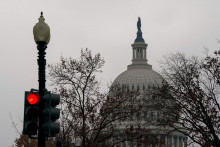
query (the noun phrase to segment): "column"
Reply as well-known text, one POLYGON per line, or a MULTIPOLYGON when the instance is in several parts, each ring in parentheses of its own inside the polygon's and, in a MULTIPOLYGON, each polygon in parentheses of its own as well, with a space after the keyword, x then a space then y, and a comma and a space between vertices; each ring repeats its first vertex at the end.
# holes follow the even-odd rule
POLYGON ((184 137, 184 147, 187 147, 187 137, 184 137))
POLYGON ((143 59, 143 48, 141 46, 140 51, 141 55, 141 59, 143 59))
POLYGON ((128 141, 125 142, 125 147, 128 147, 128 141))
POLYGON ((174 142, 174 147, 178 147, 177 140, 177 136, 173 136, 174 142))
POLYGON ((133 60, 135 57, 135 48, 133 48, 133 60))
POLYGON ((175 147, 174 144, 174 137, 175 136, 171 135, 171 147, 175 147))
POLYGON ((183 147, 182 137, 179 137, 179 147, 183 147))
POLYGON ((175 147, 179 147, 179 136, 176 137, 176 142, 177 146, 175 147))
POLYGON ((164 140, 165 138, 165 147, 167 146, 167 136, 165 136, 164 140))

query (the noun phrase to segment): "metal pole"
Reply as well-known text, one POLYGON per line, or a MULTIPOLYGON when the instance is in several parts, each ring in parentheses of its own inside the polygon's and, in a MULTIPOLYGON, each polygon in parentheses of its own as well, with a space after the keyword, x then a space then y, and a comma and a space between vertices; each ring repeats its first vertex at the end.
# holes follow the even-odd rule
POLYGON ((39 89, 39 98, 40 96, 39 105, 39 124, 38 141, 38 147, 45 147, 45 138, 44 133, 42 127, 44 120, 42 119, 44 119, 42 114, 43 106, 44 108, 42 99, 44 95, 45 85, 46 81, 45 74, 46 58, 45 60, 44 58, 46 54, 45 50, 46 50, 47 47, 45 42, 39 42, 37 48, 39 50, 38 55, 38 64, 39 68, 38 73, 39 89))

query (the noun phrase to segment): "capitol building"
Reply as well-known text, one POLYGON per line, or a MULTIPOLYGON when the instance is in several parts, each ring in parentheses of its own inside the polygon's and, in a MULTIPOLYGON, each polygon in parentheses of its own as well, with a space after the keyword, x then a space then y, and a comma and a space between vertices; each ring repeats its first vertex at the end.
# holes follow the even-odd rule
MULTIPOLYGON (((138 143, 133 140, 129 140, 120 142, 114 146, 127 147, 134 147, 138 146, 145 147, 186 147, 187 137, 181 133, 173 130, 168 126, 162 126, 158 125, 157 120, 162 117, 162 112, 157 109, 158 108, 153 106, 157 105, 153 101, 149 101, 151 96, 151 93, 157 91, 158 88, 162 86, 163 77, 152 69, 152 65, 148 65, 147 54, 147 49, 148 45, 145 41, 142 36, 141 25, 141 21, 138 17, 137 27, 138 31, 137 32, 137 36, 133 44, 131 45, 132 49, 132 63, 127 66, 127 70, 123 72, 114 80, 113 85, 119 84, 120 85, 126 85, 131 90, 138 90, 140 94, 136 97, 139 102, 141 101, 143 107, 141 112, 134 112, 133 116, 130 117, 124 120, 120 120, 120 122, 115 122, 115 125, 118 130, 123 132, 129 124, 136 128, 138 123, 142 127, 149 131, 155 135, 158 141, 153 141, 146 144, 142 143, 138 143), (134 114, 139 113, 139 115, 134 114)), ((116 135, 110 140, 113 142, 121 135, 116 135)), ((148 135, 147 133, 144 135, 148 135)), ((138 107, 138 105, 135 106, 138 107)))

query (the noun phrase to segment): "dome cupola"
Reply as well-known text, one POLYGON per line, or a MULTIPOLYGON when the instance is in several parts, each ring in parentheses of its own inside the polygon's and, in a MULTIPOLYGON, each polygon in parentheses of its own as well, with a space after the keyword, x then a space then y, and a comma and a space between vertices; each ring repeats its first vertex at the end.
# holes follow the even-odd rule
POLYGON ((132 90, 139 89, 140 91, 145 90, 149 90, 161 86, 162 82, 163 79, 161 75, 160 75, 156 72, 152 70, 152 66, 147 63, 147 50, 148 44, 145 43, 145 41, 142 36, 141 25, 141 20, 139 16, 138 20, 137 25, 138 32, 137 30, 137 36, 134 42, 131 46, 132 46, 132 51, 133 55, 132 58, 132 62, 131 64, 127 66, 127 70, 122 73, 114 80, 113 85, 115 84, 126 85, 130 87, 128 88, 132 90))

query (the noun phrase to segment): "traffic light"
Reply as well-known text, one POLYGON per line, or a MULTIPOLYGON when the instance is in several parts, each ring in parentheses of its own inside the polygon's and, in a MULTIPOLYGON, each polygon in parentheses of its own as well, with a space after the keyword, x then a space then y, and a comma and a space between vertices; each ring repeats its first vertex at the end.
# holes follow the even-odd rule
POLYGON ((39 96, 38 92, 26 91, 25 91, 24 108, 24 112, 23 129, 23 134, 26 135, 37 135, 38 124, 39 114, 39 96))
POLYGON ((44 135, 48 137, 54 137, 55 134, 59 133, 60 129, 60 124, 55 120, 59 119, 60 115, 60 109, 56 108, 60 101, 60 95, 58 94, 53 94, 49 91, 46 91, 44 94, 43 98, 44 106, 44 110, 43 108, 42 114, 44 117, 44 122, 42 126, 42 127, 44 131, 44 135))

